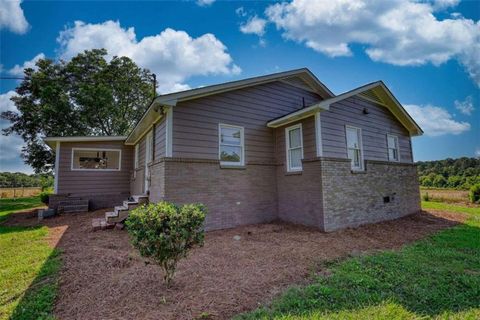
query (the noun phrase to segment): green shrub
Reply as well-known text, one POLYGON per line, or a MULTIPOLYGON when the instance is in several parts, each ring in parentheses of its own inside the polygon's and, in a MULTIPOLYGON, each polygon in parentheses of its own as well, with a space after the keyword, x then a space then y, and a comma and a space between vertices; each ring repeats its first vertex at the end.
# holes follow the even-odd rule
POLYGON ((174 275, 177 263, 180 259, 186 257, 189 250, 196 245, 203 245, 204 237, 203 222, 204 224, 206 213, 206 208, 200 204, 191 204, 180 206, 166 202, 162 202, 155 204, 150 204, 138 207, 130 212, 129 216, 126 222, 127 229, 133 244, 140 252, 142 256, 150 258, 160 265, 165 273, 164 280, 169 287, 174 275))
POLYGON ((53 192, 50 190, 45 190, 47 191, 42 191, 40 194, 40 198, 41 202, 45 204, 46 205, 48 205, 49 201, 49 197, 53 192))
POLYGON ((480 201, 480 184, 475 184, 470 188, 469 197, 471 202, 474 203, 479 203, 480 201))
POLYGON ((425 201, 429 201, 430 200, 428 192, 426 192, 423 196, 423 200, 425 201))

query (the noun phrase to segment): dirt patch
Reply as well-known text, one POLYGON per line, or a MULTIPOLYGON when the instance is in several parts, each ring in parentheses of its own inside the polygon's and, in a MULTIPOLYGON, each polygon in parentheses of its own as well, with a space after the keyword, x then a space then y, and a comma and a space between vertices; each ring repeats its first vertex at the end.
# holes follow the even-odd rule
MULTIPOLYGON (((60 290, 55 308, 55 315, 60 319, 192 319, 202 316, 211 319, 226 319, 238 313, 250 310, 266 302, 290 285, 304 283, 312 273, 328 275, 329 271, 322 267, 324 261, 385 249, 395 249, 439 230, 450 227, 464 219, 462 214, 438 212, 418 214, 392 221, 329 233, 322 233, 310 228, 280 223, 255 225, 207 233, 204 247, 196 249, 183 261, 179 264, 173 287, 167 290, 162 281, 163 273, 156 265, 146 263, 131 246, 126 230, 91 231, 91 218, 103 216, 104 210, 91 213, 66 215, 45 220, 41 223, 54 229, 50 236, 51 244, 57 244, 62 251, 63 266, 60 277, 60 290), (233 236, 240 236, 240 240, 235 240, 233 236)), ((39 222, 30 214, 15 214, 6 223, 10 225, 34 225, 39 222)))

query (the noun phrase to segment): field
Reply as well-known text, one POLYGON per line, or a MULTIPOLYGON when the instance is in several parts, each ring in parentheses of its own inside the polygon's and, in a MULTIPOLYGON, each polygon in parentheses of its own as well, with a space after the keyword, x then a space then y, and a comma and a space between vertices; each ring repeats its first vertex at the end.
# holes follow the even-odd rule
POLYGON ((7 215, 16 211, 34 208, 41 207, 45 205, 39 200, 41 199, 37 196, 32 197, 18 198, 0 199, 0 223, 6 219, 7 215))
POLYGON ((469 192, 465 190, 446 189, 436 188, 427 188, 421 187, 421 195, 423 200, 425 195, 428 193, 428 196, 431 201, 443 202, 450 203, 469 203, 469 199, 468 196, 469 192))
POLYGON ((0 197, 1 199, 8 198, 15 198, 30 197, 35 196, 41 193, 41 188, 39 187, 26 187, 24 188, 0 188, 0 197))

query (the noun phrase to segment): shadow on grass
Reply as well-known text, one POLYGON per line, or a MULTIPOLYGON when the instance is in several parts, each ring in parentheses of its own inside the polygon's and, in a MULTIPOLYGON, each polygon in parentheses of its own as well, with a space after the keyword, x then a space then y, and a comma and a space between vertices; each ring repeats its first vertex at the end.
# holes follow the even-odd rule
POLYGON ((355 319, 370 318, 407 318, 447 316, 460 312, 473 313, 472 319, 480 315, 480 260, 480 229, 475 218, 474 223, 464 224, 443 231, 406 247, 399 251, 388 251, 377 254, 352 258, 322 265, 329 271, 330 276, 315 278, 313 284, 303 287, 295 287, 290 289, 266 308, 261 308, 251 313, 240 315, 239 319, 284 319, 307 318, 315 319, 326 318, 351 318, 355 319))
POLYGON ((0 273, 4 278, 0 280, 2 287, 0 291, 0 319, 53 319, 53 306, 57 291, 58 272, 61 266, 60 251, 47 243, 48 229, 43 226, 32 226, 28 227, 16 226, 0 226, 0 247, 2 247, 2 269, 0 273))

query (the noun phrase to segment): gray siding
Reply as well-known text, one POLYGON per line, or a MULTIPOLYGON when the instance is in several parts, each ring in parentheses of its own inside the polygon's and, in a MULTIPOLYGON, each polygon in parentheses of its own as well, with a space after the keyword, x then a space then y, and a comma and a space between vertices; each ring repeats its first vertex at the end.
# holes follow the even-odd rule
POLYGON ((347 158, 346 143, 345 125, 351 125, 362 129, 362 136, 364 155, 364 160, 388 160, 387 142, 386 133, 397 135, 399 139, 400 157, 400 162, 413 162, 410 144, 411 140, 408 132, 387 108, 357 97, 352 97, 333 104, 328 111, 321 112, 321 130, 322 136, 323 156, 330 157, 347 158), (368 108, 369 114, 363 114, 363 108, 368 108))
POLYGON ((173 110, 173 157, 207 159, 218 159, 218 124, 222 123, 243 126, 245 130, 245 156, 246 164, 253 163, 272 163, 276 159, 274 137, 274 130, 266 126, 267 122, 272 119, 302 108, 302 98, 304 98, 306 106, 321 101, 321 97, 313 93, 282 82, 274 82, 267 84, 261 85, 179 103, 173 110))
POLYGON ((122 142, 116 141, 106 142, 91 142, 61 143, 60 148, 60 159, 58 171, 58 194, 84 195, 105 194, 128 194, 130 189, 130 177, 133 167, 133 148, 130 146, 125 146, 122 142), (118 149, 122 150, 121 167, 120 171, 71 171, 72 148, 95 148, 118 149))
MULTIPOLYGON (((316 153, 315 120, 314 116, 312 116, 301 120, 275 129, 276 133, 275 138, 276 142, 275 146, 276 150, 276 160, 278 164, 286 164, 286 147, 285 128, 292 126, 296 124, 301 123, 302 127, 304 155, 304 159, 311 159, 316 157, 316 153)), ((286 172, 286 165, 284 169, 286 172)))
POLYGON ((165 157, 166 153, 166 124, 165 117, 163 117, 160 123, 157 124, 155 128, 155 141, 154 150, 155 160, 157 160, 163 157, 165 157))

